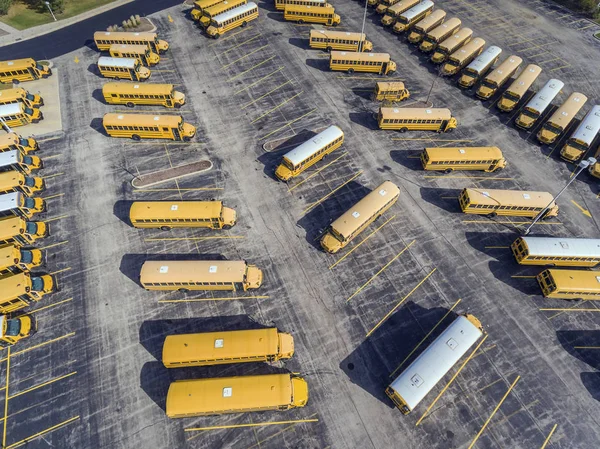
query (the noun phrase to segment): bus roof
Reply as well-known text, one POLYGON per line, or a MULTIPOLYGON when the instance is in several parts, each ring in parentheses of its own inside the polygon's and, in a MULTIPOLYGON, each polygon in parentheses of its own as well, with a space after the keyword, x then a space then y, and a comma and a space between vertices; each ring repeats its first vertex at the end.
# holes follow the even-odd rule
POLYGON ((15 261, 15 251, 17 248, 12 244, 0 247, 0 267, 9 267, 14 265, 15 261))
POLYGON ((25 97, 25 96, 27 92, 25 89, 21 88, 14 88, 10 89, 0 90, 0 101, 8 101, 15 100, 15 101, 21 98, 25 97))
POLYGON ((0 152, 0 167, 3 167, 11 165, 19 162, 20 158, 19 157, 20 155, 19 150, 8 150, 10 151, 0 152))
POLYGON ((376 84, 377 86, 379 91, 400 90, 404 89, 405 88, 405 84, 403 82, 399 81, 386 82, 382 81, 378 81, 376 84))
POLYGON ((397 15, 397 14, 407 10, 413 6, 414 5, 420 2, 420 0, 402 0, 397 3, 393 5, 388 8, 386 14, 390 14, 397 15))
POLYGON ((213 261, 145 261, 141 269, 140 280, 142 284, 157 282, 189 282, 192 280, 207 280, 211 282, 243 282, 246 271, 247 265, 245 261, 231 261, 215 260, 213 261))
POLYGON ((94 41, 98 38, 101 39, 111 37, 115 39, 133 39, 148 40, 153 41, 157 38, 157 33, 151 32, 114 32, 98 31, 94 33, 94 41))
POLYGON ((216 4, 221 2, 223 0, 195 0, 194 5, 198 8, 203 11, 204 9, 215 5, 216 4))
POLYGON ((424 149, 431 161, 452 161, 475 160, 496 160, 503 159, 503 155, 501 151, 498 147, 432 147, 424 149))
POLYGON ((481 325, 475 317, 468 317, 460 315, 392 382, 390 386, 401 396, 411 410, 419 404, 423 399, 483 334, 481 325))
POLYGON ((20 185, 23 175, 19 172, 12 170, 13 171, 0 172, 0 190, 6 189, 20 185))
POLYGON ((567 99, 552 115, 548 120, 548 122, 563 127, 573 119, 574 117, 589 99, 585 95, 574 91, 567 99))
POLYGON ((461 19, 454 17, 448 20, 444 23, 436 27, 427 33, 427 35, 437 40, 438 39, 446 34, 450 30, 452 30, 458 27, 462 24, 461 19))
POLYGON ((486 189, 477 189, 467 188, 462 191, 466 191, 471 201, 477 204, 495 206, 500 204, 504 205, 530 207, 546 207, 553 199, 553 195, 547 192, 528 191, 516 190, 486 189))
POLYGON ((30 285, 30 281, 28 275, 24 273, 19 273, 10 275, 0 276, 0 297, 5 298, 15 298, 26 293, 27 293, 27 289, 30 285))
POLYGON ((145 202, 135 201, 130 208, 130 216, 131 220, 155 219, 178 219, 194 217, 195 218, 220 218, 223 207, 221 201, 153 201, 145 202))
POLYGON ((405 119, 411 119, 409 118, 420 119, 448 120, 452 117, 450 109, 444 108, 402 108, 380 107, 380 113, 384 119, 394 118, 405 119))
POLYGON ((429 9, 433 8, 434 4, 431 0, 424 0, 419 3, 406 11, 399 15, 403 17, 409 21, 413 19, 420 14, 429 9))
POLYGON ((400 190, 395 184, 390 181, 385 181, 355 204, 332 223, 330 227, 345 238, 349 237, 351 234, 367 222, 373 215, 394 198, 399 196, 400 190))
POLYGON ((116 67, 120 67, 124 68, 133 69, 135 68, 136 64, 138 64, 138 59, 134 58, 120 58, 101 56, 98 60, 98 66, 116 67))
MULTIPOLYGON (((230 0, 228 1, 220 1, 217 3, 203 9, 204 15, 211 17, 215 16, 227 9, 232 7, 232 5, 242 5, 247 3, 247 0, 230 0)), ((324 2, 326 0, 320 0, 324 2)), ((316 1, 318 0, 313 0, 316 1)))
POLYGON ((448 37, 437 46, 449 50, 454 50, 459 43, 472 36, 473 30, 469 28, 462 28, 452 35, 448 37))
POLYGON ((555 79, 550 79, 541 90, 537 92, 531 100, 527 103, 526 107, 541 113, 543 111, 549 106, 552 101, 565 85, 562 81, 555 79))
POLYGON ((109 125, 126 126, 134 124, 140 126, 156 126, 154 125, 177 127, 183 119, 182 116, 172 115, 133 114, 108 113, 103 116, 103 125, 109 125))
POLYGON ((320 30, 312 29, 310 32, 310 38, 319 37, 325 37, 329 39, 339 39, 360 40, 364 40, 366 37, 364 33, 348 32, 340 31, 320 30))
POLYGON ((322 6, 318 5, 313 5, 291 4, 285 4, 283 9, 290 11, 314 11, 329 14, 333 13, 334 8, 331 4, 326 4, 322 6))
POLYGON ((480 73, 482 71, 495 59, 499 56, 502 51, 502 49, 496 46, 490 46, 483 52, 472 61, 467 67, 480 73))
POLYGON ((32 67, 36 64, 35 60, 31 58, 23 58, 25 59, 20 59, 5 61, 0 61, 0 72, 8 70, 12 70, 21 68, 32 67))
POLYGON ((169 95, 173 90, 174 86, 173 84, 143 83, 144 84, 127 82, 110 82, 104 84, 102 88, 104 94, 108 93, 127 94, 135 93, 138 94, 150 94, 169 95))
POLYGON ((598 257, 600 254, 600 239, 574 238, 548 237, 519 237, 525 243, 529 255, 534 256, 543 256, 560 257, 565 256, 588 257, 598 257))
POLYGON ((23 104, 21 103, 8 103, 10 104, 0 105, 0 116, 2 117, 21 113, 23 110, 23 104))
POLYGON ((0 194, 0 212, 11 210, 20 206, 22 199, 22 193, 18 192, 10 192, 8 193, 0 194))
POLYGON ((19 135, 13 132, 12 133, 8 133, 6 134, 0 135, 0 148, 5 148, 19 143, 19 135))
POLYGON ((522 97, 537 78, 542 71, 541 67, 533 64, 529 64, 510 85, 506 91, 522 97))
POLYGON ((390 55, 387 53, 368 53, 362 52, 340 51, 330 51, 330 60, 341 60, 348 59, 356 61, 367 61, 390 62, 390 55))
POLYGON ((284 158, 291 162, 294 167, 299 164, 320 149, 344 135, 343 131, 339 127, 332 125, 326 129, 284 155, 284 158))
POLYGON ((560 289, 567 289, 579 292, 596 291, 600 290, 600 273, 597 271, 560 269, 548 269, 556 285, 560 289))
POLYGON ((16 216, 5 218, 0 219, 0 240, 6 240, 20 234, 24 231, 25 222, 23 218, 16 216))
POLYGON ((250 11, 253 9, 257 8, 256 3, 252 2, 248 2, 247 4, 239 6, 223 13, 215 16, 213 18, 217 23, 221 23, 230 19, 232 19, 243 13, 250 11))
POLYGON ((211 332, 189 334, 169 335, 165 338, 162 355, 162 360, 165 365, 170 365, 178 363, 186 363, 203 360, 230 359, 234 357, 251 357, 271 355, 278 352, 279 340, 277 328, 267 328, 265 329, 211 332))
POLYGON ((450 55, 450 59, 457 60, 455 61, 461 62, 469 57, 476 52, 485 45, 485 40, 481 38, 474 38, 468 43, 454 52, 450 55))
POLYGON ((290 374, 272 374, 266 375, 227 377, 176 381, 170 384, 167 395, 166 404, 167 416, 188 415, 216 412, 225 410, 232 411, 250 408, 283 406, 291 403, 292 397, 292 383, 290 374))
POLYGON ((445 11, 439 9, 434 11, 415 25, 414 28, 422 31, 427 30, 433 26, 437 22, 443 19, 447 15, 445 11))
POLYGON ((506 59, 495 69, 488 75, 484 78, 487 80, 498 83, 503 80, 506 76, 512 72, 517 69, 522 62, 522 58, 518 56, 512 55, 506 59))
POLYGON ((124 44, 116 43, 109 46, 109 51, 113 51, 113 50, 117 51, 128 52, 136 52, 141 54, 145 54, 149 49, 146 44, 124 44))
POLYGON ((591 145, 596 136, 600 131, 600 105, 595 105, 586 115, 570 138, 571 139, 577 139, 578 141, 585 142, 588 146, 591 145))

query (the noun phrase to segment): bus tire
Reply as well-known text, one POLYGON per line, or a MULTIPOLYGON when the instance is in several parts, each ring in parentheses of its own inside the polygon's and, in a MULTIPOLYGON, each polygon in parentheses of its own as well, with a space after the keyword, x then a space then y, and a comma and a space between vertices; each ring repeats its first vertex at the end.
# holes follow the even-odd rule
POLYGON ((131 136, 132 140, 139 141, 141 140, 141 137, 139 135, 135 134, 134 134, 131 136))
POLYGON ((243 27, 247 26, 247 22, 245 20, 243 23, 242 21, 241 27, 243 27))
POLYGON ((220 36, 219 32, 218 34, 217 32, 213 37, 214 39, 218 39, 220 36))
POLYGON ((452 168, 448 168, 444 170, 444 173, 448 174, 449 173, 453 172, 453 169, 452 168))
POLYGON ((190 137, 186 136, 184 136, 183 139, 184 142, 188 142, 192 139, 190 137))
POLYGON ((408 128, 407 127, 403 127, 399 129, 400 134, 401 133, 404 133, 408 131, 408 128))
POLYGON ((296 22, 299 24, 303 24, 304 22, 304 20, 300 19, 296 22))
POLYGON ((230 225, 223 225, 222 228, 224 230, 228 230, 232 228, 232 226, 230 225))
POLYGON ((12 83, 17 85, 21 83, 20 82, 18 79, 14 79, 13 78, 12 83))
POLYGON ((492 212, 488 214, 487 215, 488 218, 493 218, 497 217, 497 213, 496 212, 492 212))
POLYGON ((134 107, 134 103, 130 102, 127 102, 126 105, 127 107, 132 108, 134 107))
POLYGON ((34 123, 39 123, 40 120, 38 119, 34 119, 33 118, 32 123, 36 124, 34 123))
POLYGON ((353 68, 349 68, 347 71, 348 74, 352 74, 354 73, 354 69, 353 68))
POLYGON ((450 128, 444 131, 447 133, 451 133, 453 130, 453 128, 450 128))
POLYGON ((181 293, 188 293, 189 291, 188 289, 184 288, 180 288, 177 290, 181 293))
POLYGON ((179 109, 183 106, 181 105, 183 104, 177 103, 175 105, 174 103, 174 108, 179 109))
POLYGON ((332 47, 331 46, 327 46, 329 47, 326 47, 326 52, 330 53, 332 51, 332 47))
POLYGON ((171 229, 171 227, 167 226, 162 226, 159 228, 163 231, 170 231, 171 229))

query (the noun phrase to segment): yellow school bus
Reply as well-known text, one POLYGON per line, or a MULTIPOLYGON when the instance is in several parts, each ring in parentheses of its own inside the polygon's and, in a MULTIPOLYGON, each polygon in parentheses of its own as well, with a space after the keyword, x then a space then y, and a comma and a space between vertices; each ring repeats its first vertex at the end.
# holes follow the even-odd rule
POLYGON ((462 147, 458 148, 444 147, 433 147, 424 149, 421 155, 421 160, 424 170, 441 171, 448 173, 457 170, 474 170, 492 172, 505 168, 507 163, 501 151, 498 147, 462 147))
POLYGON ((533 126, 543 113, 551 104, 553 99, 560 93, 565 84, 561 81, 556 79, 550 79, 543 88, 532 97, 525 106, 515 120, 515 125, 520 128, 525 129, 531 129, 533 126))
POLYGON ((475 38, 465 45, 451 54, 442 68, 441 75, 448 76, 456 74, 477 57, 482 51, 486 41, 480 38, 475 38))
POLYGON ((0 172, 0 194, 19 191, 27 195, 31 195, 37 192, 41 192, 45 190, 45 183, 43 178, 26 176, 22 173, 15 170, 9 170, 11 171, 0 172))
POLYGON ((249 264, 245 261, 233 261, 215 260, 213 261, 145 261, 141 269, 140 283, 147 290, 177 290, 181 292, 186 292, 194 290, 203 290, 207 291, 218 290, 236 291, 240 287, 245 291, 249 289, 257 289, 262 285, 263 273, 257 266, 249 264))
POLYGON ((97 65, 101 75, 107 78, 128 79, 134 81, 142 81, 148 79, 151 74, 150 70, 142 65, 139 59, 129 58, 116 58, 103 56, 99 58, 97 65))
POLYGON ((335 9, 331 5, 323 6, 297 5, 292 5, 286 4, 284 11, 284 19, 288 21, 292 21, 300 24, 305 23, 318 23, 330 26, 337 26, 340 22, 340 16, 335 13, 335 9))
POLYGON ((14 216, 15 217, 0 218, 0 245, 10 244, 14 243, 20 246, 29 245, 33 244, 37 240, 43 238, 49 235, 49 227, 45 222, 39 221, 27 221, 23 218, 14 216))
POLYGON ((247 4, 247 0, 229 0, 227 1, 221 1, 218 3, 210 6, 203 9, 202 15, 199 19, 199 25, 204 29, 208 28, 213 17, 226 12, 243 5, 247 4))
POLYGON ((359 201, 337 219, 331 223, 326 232, 322 237, 320 243, 323 249, 329 253, 335 253, 347 245, 353 239, 391 207, 398 199, 400 192, 399 188, 390 181, 386 181, 379 186, 359 201))
POLYGON ((501 63, 500 65, 489 74, 485 76, 476 92, 476 96, 481 99, 490 99, 498 90, 498 89, 504 85, 518 69, 522 62, 522 58, 515 55, 512 55, 501 63))
POLYGON ((44 105, 44 102, 41 96, 36 94, 32 94, 23 88, 14 88, 12 89, 0 90, 0 105, 8 104, 18 102, 24 103, 26 107, 33 108, 38 108, 44 105))
POLYGON ((393 29, 394 33, 402 33, 412 28, 417 23, 431 13, 434 7, 434 3, 430 0, 424 0, 419 3, 408 10, 398 15, 394 24, 393 29))
POLYGON ((47 294, 54 292, 56 289, 56 283, 52 275, 35 276, 28 273, 17 273, 0 276, 0 313, 10 313, 27 307, 31 304, 40 300, 47 294))
POLYGON ((138 140, 145 138, 167 139, 188 141, 195 136, 196 128, 189 123, 185 123, 182 116, 174 115, 129 114, 108 113, 103 116, 103 126, 108 135, 112 137, 126 137, 138 140))
POLYGON ((579 299, 588 300, 600 300, 600 277, 598 271, 574 270, 547 269, 538 274, 537 279, 544 297, 571 300, 579 299))
POLYGON ((330 56, 330 70, 335 71, 345 71, 350 74, 356 72, 367 72, 385 75, 395 72, 396 68, 396 63, 392 61, 388 53, 375 53, 349 52, 331 51, 330 56))
POLYGON ((451 18, 444 23, 425 33, 421 40, 419 48, 421 51, 426 53, 435 50, 439 44, 458 31, 462 23, 460 19, 456 18, 451 18))
POLYGON ((43 168, 43 164, 41 160, 38 156, 26 155, 19 150, 9 150, 0 152, 0 172, 16 170, 24 174, 29 174, 34 170, 43 168))
POLYGON ((410 43, 417 44, 421 42, 425 34, 432 30, 439 25, 444 21, 446 16, 446 12, 442 10, 435 10, 429 15, 417 23, 412 27, 411 31, 408 36, 408 40, 410 43))
POLYGON ((344 133, 339 127, 332 125, 326 129, 287 153, 283 157, 281 164, 277 167, 275 174, 277 178, 285 182, 292 178, 297 176, 338 148, 344 143, 344 133))
POLYGON ((114 58, 132 58, 140 60, 145 66, 152 66, 158 64, 160 60, 160 58, 158 54, 151 51, 147 45, 141 44, 134 45, 132 44, 114 44, 109 47, 110 56, 114 58))
POLYGON ((542 192, 511 190, 481 189, 464 188, 459 197, 460 207, 464 213, 471 214, 485 215, 491 217, 498 215, 509 216, 522 216, 532 218, 536 217, 541 211, 548 207, 548 209, 542 218, 557 217, 559 209, 553 199, 553 195, 547 192, 542 192))
POLYGON ((457 120, 452 115, 450 109, 440 108, 396 108, 380 107, 377 118, 379 128, 384 129, 397 130, 401 132, 420 130, 427 130, 439 132, 450 132, 457 127, 457 120))
POLYGON ((36 80, 42 78, 46 78, 52 74, 51 70, 47 65, 43 65, 30 58, 23 59, 6 61, 0 61, 0 83, 10 83, 17 84, 20 82, 36 80))
POLYGON ((180 418, 197 416, 272 410, 281 411, 305 406, 308 400, 308 386, 306 381, 301 377, 295 374, 270 374, 264 375, 210 378, 191 380, 181 380, 171 383, 168 390, 166 401, 166 415, 171 418, 180 418))
POLYGON ((524 96, 540 74, 542 70, 539 66, 533 64, 529 64, 510 85, 502 95, 497 104, 499 109, 504 112, 508 112, 512 111, 524 96))
POLYGON ((494 65, 502 51, 503 50, 496 46, 490 46, 476 58, 471 62, 468 65, 463 71, 458 81, 458 85, 462 88, 470 88, 494 65))
POLYGON ((23 126, 32 123, 37 123, 44 118, 40 109, 27 107, 22 103, 11 103, 0 106, 0 117, 4 122, 5 124, 12 128, 14 127, 23 126))
POLYGON ((381 21, 382 25, 387 26, 391 26, 395 24, 397 17, 414 6, 420 2, 420 0, 402 0, 398 2, 394 2, 389 8, 385 3, 382 3, 377 7, 376 12, 384 15, 381 21))
POLYGON ((586 115, 560 151, 560 155, 562 159, 572 162, 576 161, 582 157, 591 147, 595 139, 600 132, 600 105, 595 105, 586 115))
MULTIPOLYGON (((588 170, 591 176, 598 178, 600 178, 600 164, 597 162, 589 166, 588 170)), ((599 156, 597 153, 595 157, 598 161, 599 158, 599 156)))
POLYGON ((554 142, 565 130, 588 100, 587 96, 581 93, 573 92, 568 98, 552 115, 543 125, 537 134, 537 138, 541 143, 550 144, 554 142))
POLYGON ((535 237, 526 236, 517 238, 511 245, 511 249, 517 262, 522 265, 545 265, 560 266, 583 267, 594 267, 600 263, 600 239, 573 238, 535 237))
POLYGON ((162 354, 162 360, 165 368, 174 368, 196 366, 207 366, 223 364, 251 362, 273 362, 283 359, 290 359, 294 353, 294 341, 291 334, 279 332, 277 328, 266 328, 264 329, 210 332, 191 334, 168 335, 165 339, 162 354))
POLYGON ((406 90, 404 83, 399 81, 394 82, 377 82, 372 97, 374 101, 392 101, 397 102, 405 100, 411 96, 407 88, 406 90))
POLYGON ((204 14, 205 9, 209 8, 218 4, 224 0, 198 0, 194 2, 194 6, 190 13, 192 19, 196 21, 200 21, 204 14))
POLYGON ((158 105, 170 108, 179 108, 185 104, 185 94, 175 90, 173 84, 141 84, 121 82, 112 82, 103 84, 102 90, 103 96, 107 104, 120 104, 129 107, 133 107, 136 105, 158 105))
POLYGON ((216 39, 220 37, 224 33, 238 27, 245 27, 251 20, 255 20, 259 15, 258 6, 253 2, 248 2, 247 4, 239 6, 233 9, 215 16, 212 19, 209 26, 206 31, 209 36, 216 39))
POLYGON ((368 41, 364 33, 355 33, 324 30, 310 30, 309 43, 310 48, 320 49, 324 49, 328 52, 334 50, 355 52, 359 51, 359 46, 361 51, 366 52, 372 51, 373 47, 372 42, 368 41))
POLYGON ((39 149, 39 145, 35 139, 31 137, 25 138, 15 133, 8 133, 0 136, 0 152, 10 151, 13 150, 17 150, 24 154, 28 154, 33 151, 37 151, 39 149))
POLYGON ((437 45, 433 54, 432 53, 431 61, 436 64, 440 64, 447 60, 449 56, 462 46, 468 44, 471 40, 473 32, 470 28, 464 28, 459 30, 442 41, 437 45))
POLYGON ((16 273, 21 272, 28 272, 32 269, 40 266, 43 261, 43 254, 41 250, 37 249, 26 249, 22 248, 18 245, 13 243, 8 245, 0 246, 0 274, 16 273))
POLYGON ((169 230, 173 228, 191 228, 202 227, 214 229, 228 229, 236 224, 236 211, 223 205, 221 201, 137 201, 131 205, 129 216, 131 224, 137 228, 159 228, 163 230, 169 230))
POLYGON ((0 217, 11 216, 15 215, 30 218, 35 214, 44 212, 46 209, 46 203, 44 199, 40 198, 27 196, 19 191, 11 191, 11 192, 0 194, 0 217))
POLYGON ((292 5, 313 6, 325 6, 329 5, 326 0, 275 0, 275 8, 280 11, 284 11, 286 5, 292 5))
POLYGON ((157 53, 163 53, 167 51, 169 47, 169 45, 166 41, 159 39, 157 34, 152 32, 111 32, 99 31, 94 33, 94 40, 99 51, 108 51, 111 45, 116 44, 132 44, 134 45, 142 43, 148 45, 150 49, 157 53))

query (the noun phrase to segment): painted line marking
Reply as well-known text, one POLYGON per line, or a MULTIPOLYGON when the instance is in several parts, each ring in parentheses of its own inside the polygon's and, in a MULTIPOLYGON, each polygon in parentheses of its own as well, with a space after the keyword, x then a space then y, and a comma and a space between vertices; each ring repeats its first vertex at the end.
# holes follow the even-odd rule
POLYGON ((10 365, 11 347, 9 346, 7 350, 7 358, 6 356, 7 363, 6 372, 5 391, 5 395, 4 414, 2 446, 4 449, 6 446, 6 438, 7 422, 8 412, 9 390, 9 385, 10 365))
POLYGON ((60 176, 64 175, 64 172, 60 172, 62 173, 58 173, 46 176, 44 176, 41 178, 45 180, 60 176))
POLYGON ((45 160, 49 160, 62 157, 62 154, 54 154, 56 155, 45 156, 44 159, 45 160))
POLYGON ((572 348, 577 349, 600 349, 600 346, 575 346, 572 348))
POLYGON ((394 137, 390 140, 397 141, 429 141, 434 142, 438 141, 443 142, 472 142, 475 140, 461 139, 447 139, 425 138, 400 138, 394 137))
POLYGON ((587 300, 583 300, 579 302, 568 308, 563 309, 562 308, 560 312, 549 317, 548 318, 549 320, 561 315, 562 314, 568 311, 577 311, 577 307, 585 303, 586 301, 587 300))
POLYGON ((290 125, 309 115, 317 110, 317 108, 315 108, 297 118, 288 122, 282 126, 278 128, 266 135, 258 139, 258 140, 262 140, 267 138, 273 134, 290 125))
POLYGON ((215 187, 207 187, 205 188, 193 188, 167 189, 169 188, 161 189, 134 189, 133 191, 134 193, 139 192, 175 192, 198 191, 208 191, 223 190, 223 188, 215 187))
MULTIPOLYGON (((243 45, 253 41, 261 36, 261 34, 258 34, 253 37, 236 45, 221 53, 221 55, 224 55, 233 50, 243 45)), ((217 59, 218 58, 217 56, 213 59, 217 59)))
POLYGON ((244 71, 228 79, 228 81, 232 81, 236 79, 250 71, 270 61, 275 58, 275 55, 274 55, 269 58, 244 71))
POLYGON ((535 279, 537 276, 518 275, 513 275, 515 276, 511 276, 511 278, 515 278, 530 279, 535 279))
POLYGON ((38 313, 42 311, 46 310, 73 300, 73 297, 54 303, 29 312, 31 314, 38 313))
POLYGON ((489 177, 484 177, 462 176, 458 176, 449 175, 445 176, 441 175, 425 175, 424 178, 428 178, 439 179, 444 178, 451 179, 449 178, 456 179, 463 179, 484 180, 514 180, 514 178, 489 177))
POLYGON ((570 201, 586 216, 590 218, 592 217, 591 213, 586 209, 573 200, 570 201))
POLYGON ((65 426, 74 421, 79 419, 79 416, 75 416, 56 425, 37 433, 17 442, 5 447, 5 449, 13 449, 19 446, 29 443, 30 441, 50 432, 58 429, 65 426))
POLYGON ((262 423, 240 424, 236 425, 232 425, 216 426, 208 427, 186 428, 184 430, 185 432, 200 431, 216 430, 225 429, 241 428, 252 427, 258 427, 276 425, 280 425, 296 423, 309 423, 318 422, 319 420, 317 417, 312 419, 293 420, 287 421, 268 422, 262 423))
POLYGON ((231 62, 226 65, 222 66, 222 69, 226 69, 232 65, 244 59, 245 59, 255 53, 269 46, 269 44, 264 44, 266 45, 261 46, 239 58, 231 62))
POLYGON ((9 400, 14 398, 30 392, 51 384, 58 381, 72 376, 78 373, 75 371, 71 372, 71 373, 61 376, 55 378, 29 388, 18 393, 12 394, 14 395, 9 396, 9 400))
POLYGON ((212 240, 217 239, 244 239, 246 236, 210 236, 206 237, 193 237, 171 238, 145 238, 144 240, 145 242, 154 241, 187 241, 185 240, 194 241, 212 240))
POLYGON ((242 109, 242 110, 258 101, 277 90, 286 85, 292 83, 291 79, 286 81, 286 82, 276 87, 270 91, 259 97, 243 105, 240 109, 242 109))
MULTIPOLYGON (((13 357, 30 351, 47 345, 64 339, 75 335, 75 331, 70 333, 36 345, 29 348, 24 349, 20 351, 16 352, 12 354, 13 357)), ((6 358, 0 359, 0 362, 6 361, 8 358, 8 354, 6 358)))
POLYGON ((41 250, 46 250, 52 248, 68 243, 68 239, 67 241, 64 241, 53 244, 44 247, 38 248, 41 250))
POLYGON ((303 91, 301 91, 296 94, 290 98, 284 101, 270 110, 266 112, 259 117, 251 121, 251 125, 252 124, 254 123, 278 109, 297 97, 303 93, 303 91))
POLYGON ((218 43, 223 42, 234 37, 243 32, 253 28, 253 27, 254 26, 250 25, 241 30, 238 31, 224 38, 216 40, 213 43, 209 44, 209 48, 210 47, 217 44, 218 43))
POLYGON ((284 66, 280 66, 279 68, 272 72, 267 75, 266 75, 253 83, 235 92, 234 91, 234 95, 238 94, 256 85, 265 79, 271 76, 276 73, 280 72, 281 71, 285 68, 284 66))
POLYGON ((558 425, 559 424, 555 424, 551 430, 549 434, 543 444, 540 449, 545 449, 548 444, 558 425))
POLYGON ((70 217, 70 215, 64 215, 56 217, 55 217, 44 220, 46 223, 58 220, 65 218, 70 217))
POLYGON ((322 171, 327 168, 340 159, 348 154, 347 152, 343 152, 340 156, 335 159, 327 164, 308 176, 307 178, 294 185, 290 188, 289 187, 288 192, 290 192, 304 183, 322 171))
POLYGON ((392 308, 388 314, 373 327, 365 336, 368 337, 378 328, 398 309, 402 303, 424 283, 438 268, 434 268, 430 273, 426 275, 424 279, 419 282, 409 293, 392 308))
POLYGON ((565 312, 569 311, 578 312, 600 312, 600 309, 596 308, 586 308, 582 309, 568 308, 540 308, 539 311, 561 311, 565 312))
POLYGON ((49 273, 51 275, 56 275, 64 272, 72 270, 71 269, 71 267, 68 267, 66 268, 49 273))
POLYGON ((550 72, 565 68, 571 67, 571 65, 569 64, 561 66, 548 70, 550 71, 550 72))
POLYGON ((167 300, 158 300, 158 303, 169 303, 192 302, 215 301, 224 301, 246 299, 269 299, 270 296, 261 295, 263 296, 256 295, 258 296, 244 296, 232 297, 210 298, 193 298, 189 299, 167 300))
POLYGON ((355 179, 362 174, 362 170, 352 176, 351 178, 344 182, 326 195, 317 201, 311 204, 302 212, 306 214, 307 212, 315 207, 320 204, 336 192, 355 179))
MULTIPOLYGON (((531 222, 530 221, 524 222, 502 221, 496 221, 474 220, 465 220, 461 222, 464 223, 469 223, 492 224, 505 224, 520 225, 524 225, 531 224, 531 222)), ((561 225, 564 223, 560 222, 537 222, 536 225, 561 225)))
POLYGON ((507 246, 486 246, 483 248, 488 249, 508 249, 511 247, 507 246))
POLYGON ((346 301, 347 303, 358 294, 363 290, 388 267, 396 260, 407 250, 414 244, 416 240, 414 240, 407 245, 395 256, 388 262, 375 274, 365 283, 354 292, 346 301))
POLYGON ((64 196, 64 193, 61 193, 53 195, 46 197, 41 198, 46 201, 52 199, 59 197, 64 196))

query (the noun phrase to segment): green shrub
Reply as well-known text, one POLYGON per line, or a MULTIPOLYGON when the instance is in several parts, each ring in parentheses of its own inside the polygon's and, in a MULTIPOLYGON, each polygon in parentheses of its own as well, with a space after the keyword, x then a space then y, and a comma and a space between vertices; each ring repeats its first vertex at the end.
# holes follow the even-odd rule
POLYGON ((10 7, 12 6, 13 0, 0 0, 0 15, 5 15, 7 14, 10 7))

